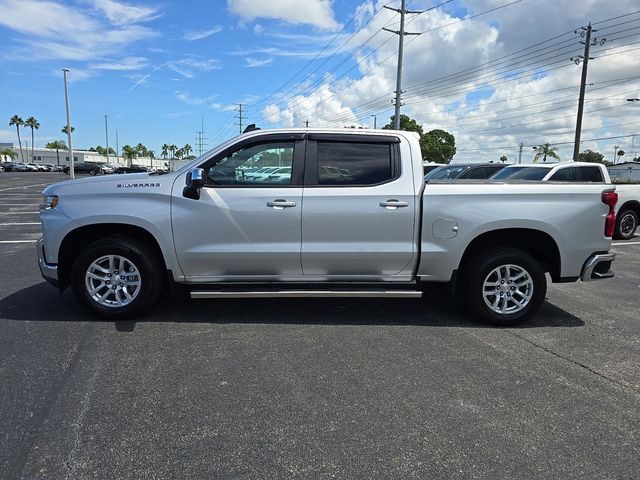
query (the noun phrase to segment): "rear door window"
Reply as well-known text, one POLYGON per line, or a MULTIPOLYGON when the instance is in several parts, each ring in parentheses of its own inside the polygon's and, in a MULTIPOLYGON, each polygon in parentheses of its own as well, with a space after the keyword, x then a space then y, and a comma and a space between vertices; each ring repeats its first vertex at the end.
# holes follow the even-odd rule
POLYGON ((584 166, 579 168, 580 177, 582 182, 591 182, 600 183, 604 182, 603 176, 600 168, 596 166, 584 166))
POLYGON ((364 186, 384 183, 394 178, 394 171, 392 157, 392 145, 384 143, 369 143, 329 141, 317 140, 317 173, 318 185, 355 185, 364 186))

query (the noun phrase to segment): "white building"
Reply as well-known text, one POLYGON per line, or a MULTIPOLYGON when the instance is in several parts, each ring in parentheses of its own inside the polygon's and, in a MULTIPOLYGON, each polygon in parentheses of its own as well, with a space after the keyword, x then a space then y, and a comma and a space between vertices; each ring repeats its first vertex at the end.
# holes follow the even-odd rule
MULTIPOLYGON (((47 164, 69 166, 69 154, 68 150, 59 150, 57 154, 55 150, 44 148, 33 148, 33 154, 31 148, 23 147, 22 151, 25 163, 47 164)), ((96 152, 85 150, 74 150, 74 162, 84 162, 107 163, 107 155, 101 155, 96 152)), ((139 165, 143 165, 150 168, 157 168, 164 167, 165 163, 165 159, 153 159, 146 157, 135 157, 132 163, 139 165)), ((127 161, 121 156, 115 156, 110 154, 108 158, 108 163, 115 164, 123 166, 127 165, 127 161)), ((3 144, 4 147, 12 148, 16 154, 14 162, 22 162, 19 146, 12 144, 3 144)))
POLYGON ((636 162, 625 162, 607 167, 612 181, 640 181, 640 163, 636 162))

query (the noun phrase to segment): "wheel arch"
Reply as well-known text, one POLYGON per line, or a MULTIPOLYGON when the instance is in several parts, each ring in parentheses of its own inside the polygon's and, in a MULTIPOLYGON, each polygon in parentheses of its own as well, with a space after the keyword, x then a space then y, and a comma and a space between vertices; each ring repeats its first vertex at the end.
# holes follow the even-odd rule
POLYGON ((131 238, 142 242, 155 253, 162 262, 162 266, 166 271, 166 262, 159 244, 157 240, 151 232, 139 226, 129 224, 113 223, 105 223, 101 224, 92 224, 79 227, 67 233, 60 245, 58 256, 58 276, 61 288, 66 288, 70 283, 70 274, 73 262, 76 255, 83 248, 97 240, 109 237, 116 236, 131 238))
POLYGON ((631 200, 627 201, 618 208, 617 211, 618 214, 623 211, 627 209, 630 209, 634 211, 638 217, 639 219, 640 217, 640 201, 634 200, 631 200))
POLYGON ((547 233, 540 230, 525 228, 506 228, 484 232, 472 240, 465 249, 460 262, 460 272, 464 272, 466 266, 471 258, 483 249, 502 247, 515 248, 524 251, 540 262, 545 272, 549 272, 553 281, 558 281, 561 277, 561 259, 559 247, 554 239, 547 233))

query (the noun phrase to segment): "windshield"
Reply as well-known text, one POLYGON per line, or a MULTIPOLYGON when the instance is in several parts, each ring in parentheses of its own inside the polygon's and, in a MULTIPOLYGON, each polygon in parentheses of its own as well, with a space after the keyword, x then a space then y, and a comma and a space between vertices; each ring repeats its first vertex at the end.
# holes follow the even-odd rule
POLYGON ((508 179, 531 180, 542 180, 546 174, 550 171, 548 168, 540 167, 511 166, 513 167, 506 167, 489 178, 499 180, 508 179))
POLYGON ((425 177, 426 180, 443 179, 455 179, 469 166, 459 165, 457 166, 447 166, 439 167, 435 169, 428 173, 425 177))

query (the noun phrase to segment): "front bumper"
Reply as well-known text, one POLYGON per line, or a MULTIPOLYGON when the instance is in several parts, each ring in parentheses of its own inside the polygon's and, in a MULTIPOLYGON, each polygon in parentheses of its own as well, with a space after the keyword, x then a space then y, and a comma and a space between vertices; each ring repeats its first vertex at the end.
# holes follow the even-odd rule
POLYGON ((41 274, 46 281, 57 287, 59 286, 58 271, 58 267, 54 264, 50 264, 46 263, 45 259, 44 250, 44 241, 42 237, 37 241, 36 247, 38 254, 38 264, 41 274))
POLYGON ((582 270, 581 279, 583 281, 589 281, 610 278, 614 276, 614 273, 611 269, 611 265, 617 254, 609 252, 610 253, 596 254, 592 255, 585 263, 582 270))

